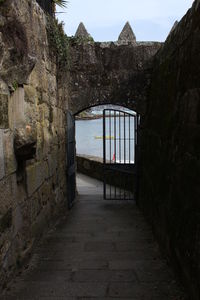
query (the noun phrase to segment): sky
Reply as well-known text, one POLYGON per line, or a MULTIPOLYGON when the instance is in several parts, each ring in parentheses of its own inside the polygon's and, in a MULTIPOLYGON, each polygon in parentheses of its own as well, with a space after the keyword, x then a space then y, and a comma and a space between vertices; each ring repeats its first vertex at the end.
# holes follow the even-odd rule
POLYGON ((138 41, 165 41, 166 38, 176 20, 180 20, 191 6, 192 6, 193 0, 69 0, 67 9, 57 8, 57 12, 65 12, 63 13, 58 13, 57 16, 59 20, 65 22, 65 31, 69 37, 70 36, 75 35, 76 30, 80 22, 84 23, 86 28, 95 41, 116 41, 127 20, 129 21, 132 27, 138 41))

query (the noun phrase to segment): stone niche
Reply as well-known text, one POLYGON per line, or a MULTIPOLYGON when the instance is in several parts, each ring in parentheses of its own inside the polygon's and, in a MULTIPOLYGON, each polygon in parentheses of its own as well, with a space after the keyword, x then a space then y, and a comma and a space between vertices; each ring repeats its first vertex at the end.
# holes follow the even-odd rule
POLYGON ((15 154, 18 160, 23 161, 34 158, 36 153, 37 133, 34 129, 32 129, 30 125, 27 125, 26 128, 19 128, 15 130, 14 135, 14 146, 15 154))

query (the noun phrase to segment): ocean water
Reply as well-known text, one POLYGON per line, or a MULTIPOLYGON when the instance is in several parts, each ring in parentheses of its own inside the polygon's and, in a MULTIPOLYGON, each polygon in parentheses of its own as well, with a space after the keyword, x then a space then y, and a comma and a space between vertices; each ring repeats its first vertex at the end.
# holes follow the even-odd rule
POLYGON ((76 150, 77 154, 82 154, 103 157, 103 139, 95 139, 95 136, 103 136, 103 123, 102 119, 97 119, 95 120, 77 120, 76 123, 76 150))
MULTIPOLYGON (((134 119, 125 118, 124 122, 118 120, 118 117, 115 122, 114 118, 106 118, 106 158, 111 161, 114 159, 121 162, 127 161, 128 162, 134 162, 135 158, 135 153, 134 149, 135 141, 134 119)), ((103 158, 103 119, 97 119, 95 120, 76 120, 76 150, 77 154, 91 155, 103 158)))

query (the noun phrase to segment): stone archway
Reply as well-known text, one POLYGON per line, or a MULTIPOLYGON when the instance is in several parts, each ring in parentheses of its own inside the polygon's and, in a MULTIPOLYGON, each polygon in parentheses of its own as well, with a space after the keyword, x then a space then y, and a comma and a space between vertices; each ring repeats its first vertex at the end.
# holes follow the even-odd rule
MULTIPOLYGON (((72 39, 70 45, 71 60, 70 65, 70 95, 69 110, 74 114, 95 105, 106 104, 121 105, 127 107, 140 113, 144 112, 146 99, 152 71, 152 59, 157 52, 161 48, 161 43, 155 42, 136 42, 134 35, 130 35, 131 26, 127 23, 119 38, 118 42, 107 42, 103 43, 97 42, 87 42, 83 39, 78 39, 72 39)), ((81 23, 77 32, 83 38, 83 34, 87 35, 87 31, 83 27, 81 23)))

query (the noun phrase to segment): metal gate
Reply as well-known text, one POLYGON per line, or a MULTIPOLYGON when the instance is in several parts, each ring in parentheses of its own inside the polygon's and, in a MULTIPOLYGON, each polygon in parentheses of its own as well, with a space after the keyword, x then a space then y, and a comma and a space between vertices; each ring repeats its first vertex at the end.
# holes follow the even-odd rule
POLYGON ((103 112, 103 152, 104 174, 104 199, 111 200, 136 200, 137 180, 137 173, 136 169, 137 163, 138 127, 138 115, 135 113, 129 113, 129 112, 111 109, 105 109, 103 112))
POLYGON ((75 120, 73 115, 68 111, 67 114, 67 146, 66 144, 67 152, 67 191, 68 203, 68 207, 70 208, 73 206, 74 198, 75 200, 76 184, 75 163, 75 120))

